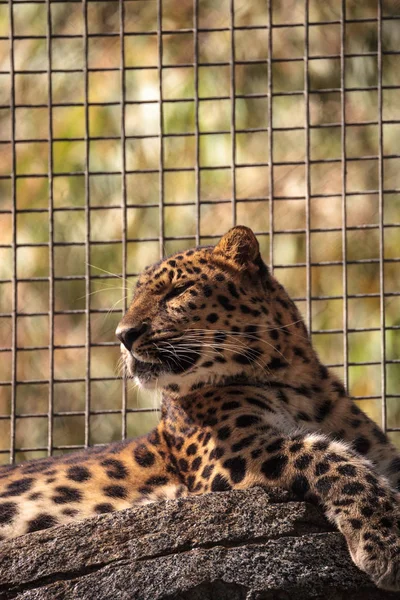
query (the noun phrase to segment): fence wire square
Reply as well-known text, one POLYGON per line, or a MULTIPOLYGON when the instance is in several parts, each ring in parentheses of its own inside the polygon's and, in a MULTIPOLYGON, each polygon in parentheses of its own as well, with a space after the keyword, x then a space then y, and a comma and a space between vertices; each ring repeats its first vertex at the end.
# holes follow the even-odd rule
POLYGON ((143 267, 167 254, 195 245, 213 243, 233 224, 248 225, 257 233, 264 257, 299 306, 323 361, 341 376, 358 404, 400 445, 400 109, 400 8, 397 0, 285 0, 223 0, 217 3, 206 0, 0 0, 0 464, 66 452, 143 433, 157 420, 157 401, 120 379, 114 328, 130 301, 131 288, 143 267))

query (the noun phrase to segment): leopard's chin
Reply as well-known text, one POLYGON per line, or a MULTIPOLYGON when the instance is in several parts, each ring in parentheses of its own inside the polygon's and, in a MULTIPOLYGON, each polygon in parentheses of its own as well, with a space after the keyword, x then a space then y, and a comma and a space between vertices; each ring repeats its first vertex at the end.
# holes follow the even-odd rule
POLYGON ((158 378, 145 379, 142 377, 138 376, 134 376, 135 383, 137 384, 140 389, 151 390, 153 390, 157 388, 157 386, 158 378))
POLYGON ((157 383, 158 377, 160 374, 161 369, 161 365, 155 363, 142 361, 137 359, 138 358, 133 358, 131 362, 129 370, 130 374, 135 380, 138 385, 143 389, 154 389, 157 383))
POLYGON ((157 380, 161 370, 161 365, 157 363, 151 362, 143 361, 134 356, 123 347, 121 349, 123 355, 126 372, 129 377, 135 380, 135 381, 141 388, 152 389, 156 386, 157 380))
POLYGON ((160 351, 157 362, 144 360, 134 352, 129 352, 121 343, 121 350, 124 360, 127 375, 134 380, 141 389, 152 390, 165 387, 176 383, 176 377, 188 379, 187 384, 183 386, 187 392, 190 390, 190 385, 196 370, 196 363, 198 362, 200 354, 197 350, 193 350, 186 348, 184 354, 178 355, 172 357, 165 352, 160 351))

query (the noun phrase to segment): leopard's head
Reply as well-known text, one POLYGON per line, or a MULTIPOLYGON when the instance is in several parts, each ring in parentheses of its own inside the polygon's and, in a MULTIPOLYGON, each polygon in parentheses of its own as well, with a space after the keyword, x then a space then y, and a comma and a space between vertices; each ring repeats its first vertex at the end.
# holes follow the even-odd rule
POLYGON ((116 333, 121 342, 121 349, 128 372, 143 387, 157 387, 182 393, 197 389, 205 385, 241 378, 265 380, 282 375, 294 357, 292 335, 297 333, 298 354, 304 352, 302 345, 308 346, 307 334, 296 307, 284 290, 270 274, 260 255, 259 245, 253 232, 246 227, 237 226, 224 235, 215 247, 200 247, 179 253, 145 269, 138 281, 130 307, 119 324, 116 333))

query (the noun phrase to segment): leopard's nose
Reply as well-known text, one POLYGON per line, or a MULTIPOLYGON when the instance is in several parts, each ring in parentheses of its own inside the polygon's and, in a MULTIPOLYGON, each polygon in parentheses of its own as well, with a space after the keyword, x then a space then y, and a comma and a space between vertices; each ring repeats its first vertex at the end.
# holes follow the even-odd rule
POLYGON ((148 323, 143 323, 136 327, 122 326, 118 326, 116 331, 116 335, 120 341, 124 344, 125 348, 130 352, 135 341, 148 330, 148 323))

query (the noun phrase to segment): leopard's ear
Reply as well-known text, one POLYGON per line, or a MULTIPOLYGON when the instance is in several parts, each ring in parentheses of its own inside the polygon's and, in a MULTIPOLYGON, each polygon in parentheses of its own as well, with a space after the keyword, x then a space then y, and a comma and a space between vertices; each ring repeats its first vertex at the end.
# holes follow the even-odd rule
POLYGON ((238 265, 241 266, 257 263, 260 258, 259 244, 252 230, 244 226, 236 226, 228 231, 221 239, 214 249, 214 253, 218 254, 222 254, 238 265))

